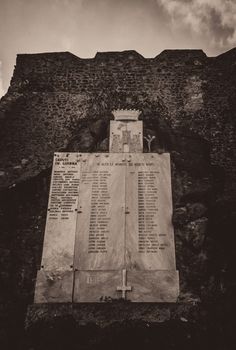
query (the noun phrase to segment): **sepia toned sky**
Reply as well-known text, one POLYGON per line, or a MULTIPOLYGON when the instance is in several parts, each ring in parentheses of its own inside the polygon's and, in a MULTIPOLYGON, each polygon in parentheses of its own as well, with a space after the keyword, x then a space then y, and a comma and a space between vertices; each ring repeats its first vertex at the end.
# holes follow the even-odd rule
POLYGON ((210 56, 215 56, 236 46, 236 0, 0 0, 0 96, 6 92, 12 75, 17 53, 27 53, 69 51, 82 58, 93 57, 97 51, 117 51, 134 49, 145 57, 154 57, 165 49, 184 48, 202 48, 210 56))

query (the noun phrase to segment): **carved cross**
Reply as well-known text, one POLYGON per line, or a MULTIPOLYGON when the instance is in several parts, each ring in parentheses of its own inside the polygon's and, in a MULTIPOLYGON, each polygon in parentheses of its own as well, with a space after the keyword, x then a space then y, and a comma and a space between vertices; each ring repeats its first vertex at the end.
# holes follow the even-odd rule
POLYGON ((125 299, 126 299, 126 293, 127 291, 131 291, 132 289, 132 287, 131 286, 127 286, 126 283, 127 277, 127 273, 126 269, 123 269, 122 272, 122 286, 118 286, 117 289, 117 291, 121 291, 122 293, 122 298, 125 299))

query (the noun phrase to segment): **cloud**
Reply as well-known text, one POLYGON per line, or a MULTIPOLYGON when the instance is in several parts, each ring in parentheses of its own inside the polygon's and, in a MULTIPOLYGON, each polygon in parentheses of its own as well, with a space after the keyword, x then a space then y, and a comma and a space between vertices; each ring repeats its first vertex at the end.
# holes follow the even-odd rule
POLYGON ((223 23, 223 14, 215 9, 216 8, 210 8, 208 12, 208 17, 205 17, 203 20, 208 28, 209 33, 212 37, 214 40, 214 44, 216 45, 220 44, 220 46, 224 48, 225 47, 229 44, 235 40, 235 26, 229 22, 227 24, 226 20, 224 24, 223 23))
POLYGON ((236 21, 236 0, 230 0, 39 0, 0 0, 1 5, 0 18, 0 35, 1 39, 0 52, 0 59, 2 63, 4 89, 7 90, 15 61, 17 53, 29 53, 61 51, 69 51, 81 57, 94 57, 97 51, 119 51, 133 48, 145 57, 154 57, 164 49, 181 48, 201 48, 209 55, 216 55, 231 48, 236 45, 235 25, 236 21))
POLYGON ((181 28, 183 30, 184 28, 191 31, 193 35, 199 36, 203 42, 207 42, 209 47, 215 49, 227 50, 231 46, 236 44, 236 30, 235 26, 236 20, 236 4, 235 0, 157 0, 158 3, 161 3, 163 7, 169 15, 172 28, 177 30, 181 28))

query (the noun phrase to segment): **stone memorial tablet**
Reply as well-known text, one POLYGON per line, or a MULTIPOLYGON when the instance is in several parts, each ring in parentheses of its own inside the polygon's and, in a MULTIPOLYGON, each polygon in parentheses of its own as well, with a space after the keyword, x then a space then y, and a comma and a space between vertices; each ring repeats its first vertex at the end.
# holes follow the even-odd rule
POLYGON ((37 278, 35 298, 35 302, 45 302, 72 301, 73 275, 74 247, 79 189, 80 173, 80 159, 79 154, 73 153, 55 153, 52 174, 49 199, 44 241, 41 268, 38 272, 37 278))
POLYGON ((124 215, 125 201, 125 172, 126 168, 125 157, 120 154, 90 154, 81 166, 81 180, 79 200, 79 206, 78 223, 76 235, 75 256, 75 268, 79 270, 100 270, 121 269, 123 265, 123 257, 121 253, 123 249, 124 245, 125 219, 124 215))
POLYGON ((87 165, 82 166, 81 174, 86 173, 84 181, 81 181, 79 200, 81 213, 79 217, 76 235, 75 256, 75 279, 74 302, 98 302, 102 298, 116 299, 122 296, 131 301, 175 301, 178 294, 178 273, 175 269, 175 259, 174 234, 171 221, 172 211, 170 171, 170 159, 168 154, 139 154, 102 154, 95 160, 93 155, 88 156, 87 165), (106 191, 101 191, 100 182, 106 173, 104 184, 106 191), (94 182, 96 188, 94 197, 93 188, 94 182), (86 202, 87 198, 91 198, 90 202, 86 202), (92 210, 94 204, 96 210, 92 210))
POLYGON ((126 216, 126 261, 128 269, 149 270, 168 270, 175 269, 175 258, 174 235, 171 219, 172 219, 171 182, 170 175, 170 163, 169 154, 129 154, 126 175, 126 206, 128 214, 126 216))
POLYGON ((84 154, 80 153, 56 153, 54 160, 41 269, 38 273, 35 294, 35 302, 100 302, 116 300, 121 298, 135 302, 176 302, 179 292, 179 278, 175 262, 174 234, 171 220, 172 216, 172 204, 170 158, 169 154, 137 153, 142 151, 142 124, 137 120, 139 112, 122 110, 113 113, 115 117, 110 129, 111 136, 110 150, 117 153, 84 154))

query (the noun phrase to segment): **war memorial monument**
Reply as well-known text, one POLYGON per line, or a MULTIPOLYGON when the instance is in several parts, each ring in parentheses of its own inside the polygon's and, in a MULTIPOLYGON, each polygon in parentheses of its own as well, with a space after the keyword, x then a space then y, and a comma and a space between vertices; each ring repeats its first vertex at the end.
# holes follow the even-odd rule
POLYGON ((172 221, 172 203, 170 158, 169 154, 143 153, 143 130, 142 121, 138 121, 139 111, 131 110, 118 110, 113 112, 115 118, 110 125, 110 146, 109 153, 55 153, 50 194, 41 268, 37 276, 35 302, 96 302, 121 298, 136 302, 173 302, 177 300, 179 287, 178 274, 176 270, 174 236, 172 221))
POLYGON ((67 52, 28 54, 19 54, 8 91, 0 100, 0 335, 0 349, 49 350, 107 350, 134 349, 231 350, 230 345, 235 337, 235 303, 236 149, 235 126, 236 114, 236 48, 215 57, 209 57, 201 50, 165 50, 153 58, 146 58, 132 50, 120 52, 98 52, 94 58, 84 59, 67 52))

